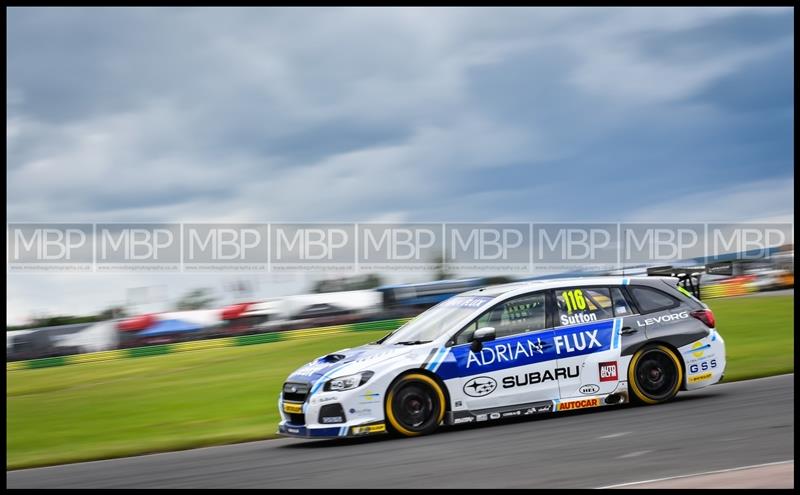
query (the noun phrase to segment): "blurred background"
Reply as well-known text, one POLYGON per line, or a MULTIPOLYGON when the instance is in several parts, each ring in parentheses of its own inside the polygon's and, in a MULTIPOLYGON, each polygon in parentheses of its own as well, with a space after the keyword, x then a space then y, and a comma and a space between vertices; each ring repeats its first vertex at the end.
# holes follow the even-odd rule
MULTIPOLYGON (((789 373, 794 369, 793 285, 794 153, 794 8, 31 8, 7 8, 7 224, 92 224, 325 222, 424 223, 680 223, 783 224, 793 234, 752 257, 735 248, 678 257, 668 263, 677 267, 704 266, 712 254, 731 266, 726 274, 699 273, 700 297, 713 307, 729 352, 726 382, 789 373)), ((455 269, 442 259, 430 270, 314 270, 301 273, 235 270, 222 273, 148 270, 17 270, 7 227, 7 470, 275 437, 278 391, 289 372, 324 353, 373 341, 425 309, 457 293, 493 284, 544 277, 646 274, 663 263, 653 259, 626 266, 505 271, 455 269)), ((702 450, 712 444, 693 437, 685 442, 705 463, 729 458, 702 450)), ((724 410, 761 411, 792 394, 781 389, 762 403, 724 410)), ((721 407, 712 398, 699 404, 713 412, 697 419, 716 418, 721 407)), ((768 445, 753 463, 783 450, 768 445)), ((731 442, 727 452, 748 451, 731 442)))
MULTIPOLYGON (((163 286, 128 288, 126 303, 111 307, 95 316, 63 315, 39 318, 28 324, 7 327, 7 361, 13 361, 223 337, 228 337, 366 322, 409 318, 458 293, 494 284, 548 278, 622 274, 622 270, 576 271, 535 276, 494 275, 465 278, 448 278, 446 264, 433 273, 432 280, 413 283, 384 284, 380 274, 355 275, 320 279, 305 293, 262 299, 252 297, 249 285, 258 281, 253 276, 225 285, 228 293, 215 288, 201 287, 190 290, 175 300, 165 299, 163 286), (169 311, 150 312, 147 308, 171 306, 169 311), (218 301, 223 298, 233 302, 222 306, 218 301)), ((764 291, 792 290, 794 284, 793 245, 784 245, 772 249, 763 257, 742 259, 742 253, 732 253, 719 259, 730 258, 730 273, 723 275, 699 273, 700 298, 705 299, 746 295, 764 291)), ((647 274, 647 267, 639 266, 625 270, 628 275, 647 274)), ((695 266, 699 260, 684 260, 675 266, 695 266)))

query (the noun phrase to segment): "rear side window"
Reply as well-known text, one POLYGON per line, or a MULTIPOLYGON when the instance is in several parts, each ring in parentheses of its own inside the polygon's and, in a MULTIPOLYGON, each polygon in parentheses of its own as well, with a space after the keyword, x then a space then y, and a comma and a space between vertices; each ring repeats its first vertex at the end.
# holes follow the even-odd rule
POLYGON ((648 287, 631 286, 630 290, 642 314, 665 310, 677 307, 680 303, 677 299, 659 290, 648 287))

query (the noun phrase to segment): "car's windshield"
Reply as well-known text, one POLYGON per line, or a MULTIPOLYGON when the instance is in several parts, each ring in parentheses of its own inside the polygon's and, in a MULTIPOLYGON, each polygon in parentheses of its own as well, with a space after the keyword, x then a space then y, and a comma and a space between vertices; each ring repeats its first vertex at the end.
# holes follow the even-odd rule
POLYGON ((487 296, 454 296, 427 310, 411 320, 384 339, 380 343, 384 345, 393 345, 397 344, 412 345, 430 342, 441 336, 445 331, 454 330, 453 325, 459 320, 465 317, 479 308, 484 306, 494 298, 487 296))

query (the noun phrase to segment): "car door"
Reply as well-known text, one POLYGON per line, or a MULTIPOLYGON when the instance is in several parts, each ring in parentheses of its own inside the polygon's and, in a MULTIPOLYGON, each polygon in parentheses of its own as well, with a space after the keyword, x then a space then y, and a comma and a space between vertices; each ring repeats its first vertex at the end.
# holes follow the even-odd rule
POLYGON ((516 297, 499 303, 485 312, 459 332, 450 343, 453 359, 438 371, 445 379, 458 377, 456 394, 461 397, 470 411, 551 400, 558 397, 558 381, 555 375, 556 362, 551 324, 548 314, 548 297, 545 290, 516 297), (472 349, 472 335, 478 328, 493 327, 496 333, 495 340, 484 342, 477 352, 472 349))
POLYGON ((603 287, 565 287, 554 290, 554 343, 559 369, 559 387, 561 399, 558 410, 599 405, 599 397, 614 392, 621 381, 625 381, 620 362, 621 331, 627 324, 634 325, 632 313, 619 288, 603 287), (568 401, 573 398, 592 399, 587 401, 568 401))

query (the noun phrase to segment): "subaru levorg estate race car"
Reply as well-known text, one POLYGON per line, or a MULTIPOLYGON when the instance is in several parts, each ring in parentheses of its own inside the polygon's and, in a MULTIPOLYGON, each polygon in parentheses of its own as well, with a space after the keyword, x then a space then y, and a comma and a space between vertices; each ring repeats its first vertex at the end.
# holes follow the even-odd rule
POLYGON ((671 400, 679 390, 692 390, 720 382, 726 366, 724 341, 715 328, 714 315, 705 304, 677 285, 679 279, 663 277, 603 277, 515 283, 473 290, 445 300, 374 343, 334 352, 308 363, 289 376, 279 397, 280 434, 305 438, 358 436, 392 431, 407 436, 431 433, 441 424, 458 424, 635 402, 655 404, 671 400))

